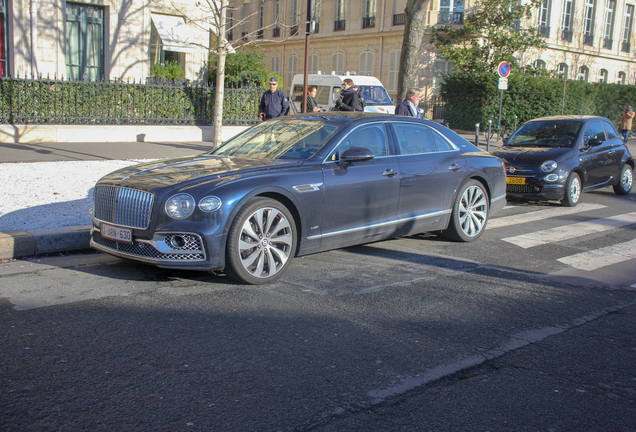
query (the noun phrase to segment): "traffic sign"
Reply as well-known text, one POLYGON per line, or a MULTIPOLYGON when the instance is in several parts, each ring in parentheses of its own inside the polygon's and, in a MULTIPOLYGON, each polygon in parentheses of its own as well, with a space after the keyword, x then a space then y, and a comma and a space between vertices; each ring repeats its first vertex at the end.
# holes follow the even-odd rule
POLYGON ((500 77, 505 78, 509 77, 510 71, 510 67, 508 63, 509 62, 503 61, 498 65, 497 71, 500 77))

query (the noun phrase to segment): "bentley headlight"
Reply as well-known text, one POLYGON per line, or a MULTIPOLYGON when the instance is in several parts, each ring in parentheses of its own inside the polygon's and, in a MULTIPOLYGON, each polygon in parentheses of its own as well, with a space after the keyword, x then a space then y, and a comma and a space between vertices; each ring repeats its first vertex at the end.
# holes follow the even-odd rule
POLYGON ((552 160, 551 160, 544 162, 541 166, 541 170, 544 172, 548 173, 554 171, 557 167, 557 162, 552 160))
POLYGON ((166 202, 165 206, 165 210, 168 215, 169 216, 174 219, 182 219, 186 218, 192 214, 195 208, 195 201, 193 197, 188 194, 179 194, 172 197, 166 202))
POLYGON ((204 212, 213 212, 219 209, 222 205, 222 201, 218 197, 214 196, 208 196, 204 198, 199 202, 199 208, 204 212))

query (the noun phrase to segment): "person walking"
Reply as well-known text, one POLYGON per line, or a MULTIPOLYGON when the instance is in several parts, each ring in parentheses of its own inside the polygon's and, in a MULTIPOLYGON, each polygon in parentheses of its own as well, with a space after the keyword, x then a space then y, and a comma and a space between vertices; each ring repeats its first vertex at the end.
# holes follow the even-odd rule
POLYGON ((338 111, 362 111, 362 107, 357 93, 354 88, 354 81, 348 78, 343 81, 342 86, 341 97, 335 101, 336 109, 338 111))
POLYGON ((407 91, 404 101, 397 105, 395 111, 395 115, 409 116, 419 118, 421 118, 421 112, 418 106, 420 102, 421 98, 421 90, 416 87, 410 87, 407 91))
POLYGON ((635 113, 631 105, 629 105, 623 114, 619 123, 619 127, 623 136, 624 143, 627 143, 628 138, 631 130, 635 113))
POLYGON ((317 93, 317 87, 312 85, 308 87, 307 92, 307 112, 310 113, 316 112, 320 111, 320 107, 319 107, 316 99, 317 93))
POLYGON ((278 82, 276 76, 271 76, 269 83, 269 90, 264 93, 259 104, 259 118, 263 120, 263 121, 287 115, 289 111, 289 104, 288 99, 284 92, 278 89, 278 82))

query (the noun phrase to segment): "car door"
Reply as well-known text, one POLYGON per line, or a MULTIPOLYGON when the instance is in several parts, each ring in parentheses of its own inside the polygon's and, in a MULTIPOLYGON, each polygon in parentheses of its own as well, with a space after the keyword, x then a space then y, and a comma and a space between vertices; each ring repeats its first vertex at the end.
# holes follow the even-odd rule
POLYGON ((622 163, 624 154, 626 150, 622 139, 612 124, 607 119, 602 121, 604 127, 607 140, 607 144, 609 148, 608 155, 609 158, 606 167, 607 171, 607 175, 613 179, 619 178, 622 168, 622 163))
POLYGON ((460 151, 439 133, 425 125, 405 122, 391 122, 396 144, 400 154, 399 159, 401 180, 398 216, 406 232, 411 233, 426 231, 434 228, 437 223, 445 216, 450 214, 452 207, 453 192, 458 188, 463 175, 465 160, 460 151))
POLYGON ((324 213, 321 234, 321 248, 325 249, 334 248, 373 241, 388 237, 394 232, 397 219, 400 180, 398 159, 390 150, 384 123, 361 125, 343 138, 327 159, 323 165, 324 195, 324 213), (339 161, 339 154, 351 146, 358 146, 370 149, 375 155, 372 160, 352 163, 347 166, 339 161))
POLYGON ((596 120, 588 124, 583 133, 583 138, 580 144, 580 155, 581 163, 586 175, 584 187, 592 187, 601 185, 607 183, 610 179, 611 175, 608 168, 611 163, 611 157, 610 153, 612 149, 607 141, 604 129, 600 120, 596 120), (590 146, 588 142, 592 139, 600 139, 603 143, 598 146, 590 146))

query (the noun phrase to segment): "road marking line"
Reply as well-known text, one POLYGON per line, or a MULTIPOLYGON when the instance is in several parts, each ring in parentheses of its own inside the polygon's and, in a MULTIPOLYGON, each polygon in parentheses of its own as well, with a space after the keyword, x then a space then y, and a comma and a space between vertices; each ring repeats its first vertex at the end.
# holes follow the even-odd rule
POLYGON ((525 249, 532 247, 566 240, 584 236, 589 234, 598 233, 622 227, 627 225, 636 224, 636 212, 626 214, 613 216, 608 218, 601 218, 588 221, 554 228, 502 239, 503 240, 521 247, 525 249))
POLYGON ((636 240, 632 240, 627 242, 569 256, 558 259, 558 261, 581 270, 590 271, 636 258, 636 240))
POLYGON ((488 222, 487 229, 499 228, 514 225, 522 224, 546 219, 561 216, 604 208, 607 206, 595 204, 581 204, 575 207, 564 207, 552 208, 523 214, 491 219, 488 222))

